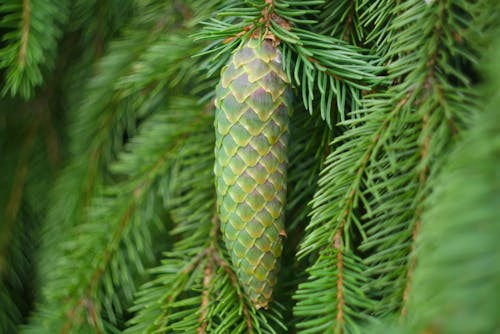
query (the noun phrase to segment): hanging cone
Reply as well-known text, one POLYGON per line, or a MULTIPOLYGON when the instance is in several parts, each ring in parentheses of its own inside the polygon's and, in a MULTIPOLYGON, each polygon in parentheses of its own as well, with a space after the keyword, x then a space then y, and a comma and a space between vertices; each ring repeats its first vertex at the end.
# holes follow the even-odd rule
POLYGON ((250 39, 246 44, 232 55, 227 66, 222 69, 220 82, 216 91, 216 114, 215 121, 216 137, 215 156, 216 160, 214 169, 216 182, 218 212, 224 239, 241 285, 256 308, 267 308, 276 282, 279 269, 279 261, 282 251, 282 238, 285 234, 284 229, 284 208, 286 197, 286 183, 288 128, 292 97, 289 81, 281 66, 281 53, 270 41, 250 39))

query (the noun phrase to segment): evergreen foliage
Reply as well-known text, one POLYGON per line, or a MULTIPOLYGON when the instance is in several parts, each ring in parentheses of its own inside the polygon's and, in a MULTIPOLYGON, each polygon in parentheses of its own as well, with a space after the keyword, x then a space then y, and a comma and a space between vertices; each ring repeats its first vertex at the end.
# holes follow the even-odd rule
POLYGON ((18 95, 26 99, 32 97, 34 88, 41 85, 44 81, 44 73, 53 69, 57 52, 58 40, 62 33, 62 27, 66 22, 68 15, 68 1, 48 0, 26 0, 22 1, 8 0, 0 3, 1 26, 8 31, 1 35, 3 44, 0 50, 0 69, 6 69, 4 86, 2 88, 2 95, 9 93, 12 97, 18 95))
POLYGON ((500 162, 500 139, 498 135, 500 125, 498 107, 500 100, 500 69, 498 61, 500 49, 497 41, 494 53, 490 54, 493 63, 486 67, 490 77, 488 97, 485 112, 475 117, 475 121, 467 136, 451 155, 439 180, 435 193, 428 200, 429 209, 423 219, 422 233, 418 237, 417 251, 420 261, 415 270, 414 285, 410 293, 409 314, 417 330, 432 330, 445 333, 467 332, 492 333, 498 330, 500 315, 498 307, 500 292, 500 247, 495 237, 499 234, 499 225, 494 223, 497 219, 500 197, 500 171, 498 167, 500 162), (463 207, 469 208, 465 213, 463 207))
POLYGON ((492 333, 498 330, 500 285, 498 234, 500 130, 499 126, 500 44, 493 42, 500 19, 500 8, 496 0, 342 0, 330 1, 318 0, 111 0, 107 1, 5 0, 0 3, 0 150, 0 333, 283 333, 418 333, 492 333), (214 96, 221 69, 233 53, 250 38, 269 39, 281 49, 283 68, 293 86, 295 111, 290 121, 289 159, 282 268, 269 310, 256 310, 240 284, 220 232, 214 181, 214 96))

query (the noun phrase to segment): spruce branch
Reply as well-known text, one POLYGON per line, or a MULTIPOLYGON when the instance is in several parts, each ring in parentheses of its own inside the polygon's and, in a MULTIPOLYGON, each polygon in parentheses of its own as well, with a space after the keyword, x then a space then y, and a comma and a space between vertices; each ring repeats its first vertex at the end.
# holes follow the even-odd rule
POLYGON ((359 274, 367 269, 359 258, 353 254, 354 248, 350 238, 357 233, 364 234, 360 216, 356 209, 367 201, 364 197, 365 173, 372 156, 376 153, 376 146, 387 127, 406 102, 405 97, 390 114, 383 118, 379 119, 379 123, 372 123, 366 138, 359 138, 356 127, 334 140, 334 142, 346 142, 328 155, 319 183, 319 187, 312 201, 312 220, 305 231, 309 231, 301 245, 298 255, 301 257, 319 251, 321 257, 307 270, 310 275, 309 281, 300 285, 295 297, 298 301, 294 314, 306 317, 296 325, 311 332, 324 330, 324 326, 329 326, 339 333, 344 331, 351 332, 360 330, 353 317, 366 322, 370 319, 369 315, 374 303, 365 292, 366 279, 359 274), (321 284, 327 280, 331 281, 334 276, 334 281, 329 283, 328 293, 335 302, 336 308, 332 310, 326 306, 318 308, 317 312, 310 307, 318 303, 318 293, 325 294, 325 287, 321 284), (324 252, 333 253, 327 256, 324 252), (331 203, 337 203, 332 208, 331 203), (325 310, 331 311, 325 315, 325 310), (352 144, 354 138, 358 139, 352 144))
MULTIPOLYGON (((412 282, 414 269, 415 269, 417 259, 415 255, 415 244, 421 228, 423 206, 422 204, 416 207, 416 219, 415 224, 412 230, 411 238, 412 238, 410 250, 408 269, 406 275, 406 281, 402 297, 401 315, 404 317, 407 313, 407 305, 408 297, 412 282)), ((421 187, 420 191, 424 191, 423 188, 428 178, 429 168, 425 163, 427 157, 427 153, 429 149, 430 141, 428 129, 428 115, 424 114, 422 118, 422 132, 425 137, 422 144, 420 153, 421 163, 424 162, 418 175, 419 182, 421 187)), ((425 203, 425 194, 421 201, 425 203)))
POLYGON ((336 290, 337 288, 336 300, 337 306, 334 330, 335 333, 342 333, 345 321, 343 313, 344 306, 345 304, 343 287, 344 283, 344 266, 343 255, 341 247, 341 234, 343 231, 343 226, 341 226, 335 235, 334 240, 334 247, 337 251, 337 261, 336 265, 337 269, 337 283, 336 290))
MULTIPOLYGON (((444 56, 451 46, 442 42, 460 22, 447 17, 446 4, 442 2, 431 5, 417 3, 409 11, 403 3, 401 9, 406 11, 393 22, 393 29, 398 30, 402 40, 396 39, 392 51, 397 59, 388 67, 392 77, 400 83, 390 88, 386 96, 375 105, 373 101, 368 102, 367 112, 375 114, 379 112, 387 113, 397 101, 394 97, 406 94, 407 99, 393 123, 386 130, 392 135, 385 135, 377 142, 377 159, 370 161, 367 172, 367 196, 365 222, 366 237, 360 245, 360 250, 372 253, 364 260, 370 267, 367 273, 377 278, 368 283, 376 293, 376 299, 382 298, 376 314, 387 315, 398 309, 404 316, 406 312, 405 303, 411 284, 416 258, 411 253, 421 225, 421 216, 425 208, 423 204, 430 190, 430 181, 439 170, 448 151, 464 126, 468 114, 463 105, 456 104, 456 90, 461 91, 470 84, 460 72, 464 68, 449 66, 449 57, 444 56), (421 35, 420 26, 427 26, 426 39, 420 39, 421 46, 426 48, 424 57, 416 58, 415 53, 401 54, 410 47, 406 44, 409 36, 415 36, 414 41, 421 35), (406 263, 404 271, 391 271, 387 269, 400 267, 402 260, 406 263)), ((463 103, 473 107, 473 97, 469 96, 463 103)), ((469 54, 466 59, 473 59, 473 55, 469 54)), ((454 47, 464 48, 460 43, 454 47)))
POLYGON ((485 112, 475 115, 474 123, 469 130, 461 132, 461 138, 436 178, 436 189, 425 200, 426 209, 422 214, 421 232, 417 236, 415 251, 419 260, 414 269, 407 304, 407 316, 401 321, 386 321, 381 324, 367 328, 368 332, 383 333, 410 333, 430 331, 448 333, 489 332, 494 331, 498 324, 498 308, 496 304, 499 288, 498 267, 492 264, 498 262, 498 245, 494 236, 498 234, 498 224, 493 223, 498 215, 498 188, 495 175, 498 174, 498 155, 493 153, 500 148, 498 132, 498 80, 499 68, 497 62, 491 63, 491 59, 497 59, 500 48, 497 42, 489 59, 484 59, 488 65, 484 73, 490 79, 482 96, 486 102, 481 107, 485 112))
POLYGON ((0 332, 4 333, 15 332, 17 325, 21 322, 22 316, 16 304, 15 304, 11 295, 12 294, 11 289, 2 282, 0 284, 0 301, 2 304, 2 309, 0 313, 0 332))
MULTIPOLYGON (((325 158, 324 152, 328 149, 332 134, 331 130, 325 124, 318 115, 311 116, 303 109, 296 109, 290 120, 290 131, 292 135, 290 139, 289 152, 289 165, 287 179, 288 186, 287 187, 286 224, 287 235, 303 234, 295 231, 303 229, 311 208, 307 204, 313 196, 318 177, 319 172, 322 168, 325 158)), ((296 245, 292 248, 295 253, 296 245)))
POLYGON ((24 1, 6 0, 0 6, 0 12, 3 16, 1 22, 2 26, 10 30, 3 38, 5 44, 0 51, 0 68, 6 70, 4 84, 2 88, 2 95, 20 96, 25 99, 31 98, 36 87, 42 84, 47 71, 51 71, 54 67, 57 49, 57 43, 62 33, 61 29, 68 17, 68 4, 64 1, 22 0, 24 1))
MULTIPOLYGON (((322 333, 326 332, 343 333, 360 333, 363 324, 372 318, 364 311, 374 303, 367 299, 363 290, 359 288, 367 281, 363 274, 366 268, 360 259, 350 251, 343 251, 339 244, 339 249, 333 247, 321 251, 317 260, 307 270, 309 276, 307 280, 299 285, 294 297, 297 302, 294 308, 294 315, 298 317, 297 328, 303 333, 322 333)), ((336 242, 341 242, 339 233, 336 242)))
POLYGON ((171 219, 174 225, 170 232, 176 241, 172 250, 166 253, 161 266, 153 269, 154 279, 139 290, 134 307, 135 316, 129 323, 128 333, 147 333, 157 331, 188 332, 203 331, 221 333, 231 332, 238 333, 258 333, 273 332, 276 327, 283 326, 279 310, 271 310, 267 313, 257 312, 245 296, 227 259, 228 255, 218 237, 219 231, 218 221, 213 219, 215 203, 214 186, 206 179, 212 177, 213 169, 213 153, 214 138, 213 129, 204 122, 204 126, 191 136, 179 151, 172 169, 172 176, 166 197, 171 219), (210 270, 212 277, 209 281, 203 274, 210 270))
POLYGON ((145 3, 141 3, 129 0, 97 2, 82 0, 74 0, 72 4, 68 26, 69 31, 78 31, 79 35, 79 43, 88 47, 82 51, 89 54, 89 58, 95 61, 105 54, 105 49, 110 40, 112 40, 120 30, 130 22, 130 18, 134 12, 144 12, 147 16, 150 9, 145 6, 145 3))
POLYGON ((230 266, 228 262, 226 262, 220 254, 219 243, 220 225, 215 214, 212 218, 212 228, 210 232, 210 245, 205 249, 207 259, 205 263, 204 270, 202 297, 199 312, 200 315, 198 321, 200 325, 196 330, 197 333, 206 333, 211 320, 209 317, 209 312, 213 318, 214 313, 211 296, 218 291, 214 291, 215 285, 213 282, 216 273, 218 269, 223 269, 228 276, 233 287, 237 292, 240 302, 242 305, 242 314, 245 320, 247 333, 253 333, 253 327, 252 320, 249 314, 249 310, 245 298, 239 285, 234 271, 230 266))
POLYGON ((331 36, 344 41, 352 42, 352 44, 357 45, 364 42, 365 28, 359 18, 361 11, 362 4, 361 1, 355 0, 346 0, 348 1, 334 2, 328 1, 322 4, 318 10, 317 19, 316 18, 317 23, 311 27, 312 30, 326 36, 331 36))
POLYGON ((6 260, 7 254, 7 250, 9 246, 9 242, 12 237, 23 197, 23 190, 24 190, 30 165, 32 152, 40 123, 34 118, 27 130, 26 138, 22 146, 17 168, 14 175, 9 197, 5 210, 2 210, 4 214, 3 221, 0 230, 0 277, 2 277, 7 266, 6 260))
MULTIPOLYGON (((202 299, 200 316, 199 321, 201 325, 197 330, 197 332, 203 333, 207 330, 207 326, 209 322, 206 315, 210 312, 209 307, 210 289, 214 289, 214 284, 211 283, 213 279, 214 271, 220 268, 227 274, 233 287, 237 292, 238 297, 242 307, 242 313, 245 320, 247 333, 253 333, 253 327, 252 320, 249 314, 249 310, 241 288, 239 285, 234 271, 220 253, 219 244, 220 225, 216 216, 215 215, 212 219, 213 226, 210 233, 211 244, 207 249, 207 255, 208 259, 204 271, 202 299)), ((212 314, 216 314, 213 311, 212 314)))
MULTIPOLYGON (((361 235, 365 234, 364 228, 360 224, 361 217, 356 215, 355 210, 360 204, 366 202, 363 192, 366 169, 376 152, 376 148, 389 125, 394 119, 396 115, 407 102, 409 95, 402 98, 391 112, 378 120, 378 124, 370 124, 370 130, 365 138, 358 139, 358 132, 356 127, 333 140, 333 146, 338 143, 346 142, 339 146, 328 155, 319 182, 319 188, 311 203, 312 209, 312 217, 306 231, 310 231, 302 243, 298 255, 302 257, 317 251, 334 240, 337 231, 341 231, 346 247, 350 248, 350 242, 351 228, 356 227, 361 235), (336 203, 332 209, 331 203, 336 203)), ((362 122, 358 120, 345 123, 355 126, 362 122)))
POLYGON ((183 144, 186 135, 206 125, 201 120, 193 127, 191 120, 193 115, 198 115, 200 110, 192 100, 179 99, 171 105, 172 111, 157 115, 143 125, 143 132, 130 145, 131 152, 122 155, 114 170, 130 176, 130 180, 123 183, 110 186, 94 199, 89 211, 88 220, 74 228, 72 240, 65 248, 69 252, 60 262, 58 278, 50 282, 46 292, 49 303, 58 306, 63 312, 61 318, 53 319, 53 328, 58 332, 72 331, 85 325, 100 331, 105 331, 105 317, 114 325, 120 316, 123 301, 118 297, 122 294, 125 300, 131 300, 135 288, 134 277, 142 272, 142 262, 151 256, 151 239, 150 232, 154 227, 155 218, 151 216, 151 193, 157 186, 158 179, 168 170, 172 158, 183 144), (97 318, 91 317, 82 322, 86 318, 83 314, 95 310, 97 318), (149 158, 147 162, 142 158, 147 151, 149 158), (142 168, 138 171, 137 164, 141 164, 142 168))
MULTIPOLYGON (((342 233, 345 249, 354 252, 362 251, 370 254, 364 259, 367 275, 374 278, 356 287, 366 293, 365 314, 386 315, 401 308, 404 297, 405 284, 410 284, 414 258, 409 260, 412 235, 417 236, 420 223, 420 215, 423 210, 422 204, 429 190, 428 181, 439 169, 440 163, 467 117, 464 108, 455 104, 455 89, 461 90, 468 85, 467 81, 452 82, 454 89, 449 89, 449 78, 439 75, 442 70, 457 78, 463 78, 443 63, 441 37, 446 30, 443 7, 428 7, 420 3, 399 17, 403 21, 413 20, 415 26, 400 26, 397 21, 393 23, 395 28, 400 30, 401 41, 396 39, 393 50, 396 60, 389 68, 393 80, 398 83, 386 92, 363 97, 363 109, 353 112, 352 119, 341 124, 351 128, 333 142, 340 145, 329 156, 319 182, 319 188, 312 202, 312 218, 299 253, 301 257, 329 246, 332 240, 339 240, 336 233, 342 233), (417 21, 417 11, 422 15, 425 9, 430 14, 426 17, 435 29, 428 30, 432 43, 421 41, 427 44, 425 58, 417 59, 414 53, 401 54, 409 35, 421 36, 420 26, 430 26, 417 21), (399 271, 403 258, 406 263, 405 271, 399 271), (383 300, 374 304, 375 299, 383 300)), ((317 262, 309 268, 310 273, 318 266, 317 262)), ((471 97, 466 103, 473 105, 471 97)), ((340 256, 335 260, 340 261, 345 259, 340 256)), ((345 298, 339 293, 340 302, 345 298)), ((295 312, 303 311, 298 307, 295 312)))
MULTIPOLYGON (((416 251, 419 261, 415 268, 407 304, 408 314, 408 330, 431 330, 450 333, 485 332, 495 331, 498 326, 498 308, 494 306, 498 299, 499 283, 498 266, 492 264, 498 262, 500 253, 498 245, 493 236, 498 234, 498 224, 494 223, 498 214, 498 153, 500 145, 498 133, 498 79, 494 78, 490 82, 497 92, 487 105, 486 112, 477 117, 477 121, 470 131, 464 134, 464 140, 458 144, 439 177, 439 182, 435 192, 425 202, 431 207, 423 215, 422 230, 417 239, 418 247, 416 251)), ((498 74, 498 66, 492 70, 498 74)))
MULTIPOLYGON (((9 233, 7 243, 2 245, 2 259, 0 277, 0 333, 7 333, 16 332, 19 325, 24 322, 31 303, 32 301, 29 294, 34 285, 32 279, 34 274, 31 264, 33 260, 33 245, 36 240, 36 229, 38 221, 34 223, 32 213, 28 213, 29 209, 24 202, 23 207, 18 214, 14 224, 11 224, 9 233)), ((1 229, 6 229, 3 225, 1 229)))
POLYGON ((199 334, 206 333, 207 323, 206 316, 207 318, 207 308, 210 301, 210 289, 211 283, 213 279, 213 272, 214 268, 212 259, 208 259, 206 267, 205 265, 203 283, 202 298, 199 312, 200 314, 198 321, 200 324, 196 331, 199 334))
POLYGON ((494 331, 498 317, 498 308, 494 307, 499 292, 498 267, 488 265, 498 261, 498 246, 493 237, 499 224, 493 224, 498 214, 498 180, 497 155, 500 145, 498 133, 498 81, 499 67, 497 62, 500 46, 497 39, 493 49, 484 60, 485 65, 482 69, 489 79, 482 97, 486 101, 482 106, 485 112, 477 115, 471 129, 463 133, 463 138, 458 144, 438 176, 436 190, 424 201, 429 208, 423 213, 421 231, 417 238, 416 253, 419 259, 414 271, 414 276, 407 303, 408 320, 405 324, 406 330, 433 330, 445 332, 485 332, 494 331), (445 237, 447 242, 441 242, 445 237))
POLYGON ((227 14, 223 11, 217 14, 224 16, 225 20, 213 20, 206 24, 205 30, 193 37, 202 40, 218 40, 198 55, 212 55, 212 60, 205 65, 209 70, 209 76, 217 72, 226 62, 228 53, 238 45, 237 41, 243 41, 251 36, 273 40, 276 44, 283 43, 283 66, 292 82, 301 88, 301 95, 304 106, 311 113, 318 107, 313 102, 319 93, 320 98, 319 107, 321 116, 331 126, 337 122, 337 116, 331 114, 336 101, 338 119, 345 120, 350 109, 358 109, 362 90, 368 90, 381 80, 377 75, 381 70, 377 63, 377 59, 361 48, 350 45, 339 39, 324 35, 307 29, 305 25, 317 22, 305 18, 307 13, 311 15, 320 11, 313 8, 325 1, 296 2, 283 0, 266 2, 254 8, 248 8, 246 12, 248 16, 235 26, 231 10, 227 14))
POLYGON ((44 155, 45 147, 41 144, 43 124, 43 116, 47 111, 44 107, 34 103, 28 106, 18 103, 8 103, 4 101, 1 105, 0 109, 8 106, 12 112, 2 116, 2 129, 0 139, 0 143, 2 154, 1 161, 2 171, 0 179, 0 188, 4 190, 0 195, 0 333, 16 332, 15 327, 23 322, 32 299, 30 293, 35 284, 33 265, 33 251, 36 249, 39 223, 38 216, 44 212, 46 201, 37 197, 40 189, 45 189, 52 175, 44 155))
POLYGON ((26 52, 30 27, 30 23, 31 9, 29 0, 23 0, 22 6, 23 12, 22 19, 22 23, 21 38, 18 59, 20 65, 25 66, 26 62, 26 52))
MULTIPOLYGON (((396 33, 395 31, 391 29, 391 24, 397 15, 397 11, 394 10, 395 3, 382 0, 361 0, 358 4, 359 25, 364 28, 365 33, 363 42, 367 45, 372 45, 372 49, 382 57, 386 56, 396 33)), ((385 59, 386 63, 389 59, 385 59)))
POLYGON ((303 103, 306 109, 311 113, 317 108, 320 112, 322 118, 332 127, 336 122, 346 120, 349 110, 358 108, 362 89, 366 90, 373 86, 379 79, 376 74, 381 70, 375 63, 375 59, 359 48, 347 44, 340 40, 320 35, 298 28, 292 28, 291 32, 297 37, 295 42, 287 41, 283 54, 285 68, 289 77, 300 88, 303 103), (313 102, 318 94, 320 95, 319 108, 313 102), (334 110, 338 113, 332 116, 334 110))
MULTIPOLYGON (((49 281, 55 279, 53 275, 57 273, 53 266, 58 262, 53 260, 65 252, 61 247, 51 247, 55 244, 60 245, 72 228, 85 221, 91 200, 98 192, 98 187, 110 173, 106 167, 116 156, 123 146, 123 133, 133 136, 136 120, 155 109, 165 99, 166 91, 161 94, 153 90, 151 93, 149 83, 131 82, 125 79, 134 72, 138 65, 149 67, 157 59, 146 55, 151 53, 150 44, 156 46, 164 42, 163 33, 177 23, 171 14, 172 10, 166 3, 161 5, 149 7, 144 10, 145 22, 143 16, 139 16, 127 24, 124 37, 111 43, 107 54, 98 61, 96 74, 89 80, 82 96, 74 102, 70 113, 73 117, 70 127, 70 151, 72 159, 61 174, 54 189, 54 197, 44 233, 42 265, 41 266, 43 280, 49 281), (149 61, 144 64, 143 57, 149 61)), ((167 66, 173 70, 156 79, 153 85, 164 86, 182 63, 178 62, 178 57, 185 57, 182 53, 174 53, 167 66)))

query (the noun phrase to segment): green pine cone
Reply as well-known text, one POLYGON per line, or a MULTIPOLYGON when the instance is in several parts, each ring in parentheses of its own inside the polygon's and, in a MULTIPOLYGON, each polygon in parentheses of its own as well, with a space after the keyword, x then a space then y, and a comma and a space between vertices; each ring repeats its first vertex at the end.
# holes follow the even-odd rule
POLYGON ((222 69, 220 82, 216 92, 216 114, 215 121, 216 137, 215 156, 216 160, 214 169, 216 182, 218 212, 223 235, 239 280, 245 291, 256 308, 266 308, 272 296, 272 290, 276 283, 284 233, 284 208, 286 197, 286 174, 289 113, 291 109, 292 96, 288 79, 281 67, 281 52, 270 42, 250 39, 243 47, 233 54, 227 66, 222 69))

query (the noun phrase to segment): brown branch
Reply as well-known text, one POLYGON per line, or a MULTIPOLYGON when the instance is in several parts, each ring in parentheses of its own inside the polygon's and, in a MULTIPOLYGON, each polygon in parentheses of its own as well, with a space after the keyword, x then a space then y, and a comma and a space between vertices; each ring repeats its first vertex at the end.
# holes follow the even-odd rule
MULTIPOLYGON (((94 187, 95 187, 103 150, 106 142, 96 135, 93 139, 90 148, 88 155, 88 162, 86 170, 86 174, 84 178, 85 185, 83 193, 83 204, 80 209, 81 211, 78 216, 85 217, 85 210, 90 204, 94 187)), ((102 130, 104 134, 109 134, 103 130, 110 128, 116 115, 116 109, 112 110, 112 112, 107 113, 106 117, 100 123, 98 128, 102 130)))
MULTIPOLYGON (((205 248, 201 251, 188 263, 181 269, 180 268, 179 273, 186 274, 193 272, 202 262, 206 258, 208 257, 206 265, 204 269, 203 289, 202 296, 202 302, 200 308, 200 316, 198 320, 200 325, 197 329, 197 333, 206 333, 206 329, 208 324, 206 320, 207 308, 209 303, 210 293, 210 287, 213 278, 214 264, 217 262, 216 257, 216 245, 219 226, 215 214, 211 220, 213 224, 210 233, 210 238, 211 240, 210 245, 205 248)), ((162 325, 168 319, 169 313, 165 311, 157 322, 157 329, 160 330, 162 325)), ((166 299, 168 303, 172 302, 177 295, 175 294, 170 294, 166 299)), ((174 291, 178 293, 180 291, 174 291)))
POLYGON ((243 307, 243 314, 245 317, 247 328, 247 333, 253 333, 253 327, 252 322, 245 299, 241 291, 235 274, 228 264, 221 258, 217 252, 214 252, 213 256, 214 256, 215 263, 219 265, 228 275, 233 286, 236 290, 238 296, 243 307))
POLYGON ((343 230, 343 225, 342 228, 337 231, 334 238, 334 247, 337 251, 337 292, 336 296, 337 300, 337 312, 334 330, 334 333, 343 333, 344 315, 343 310, 345 303, 343 291, 344 275, 344 267, 341 234, 341 230, 343 230))
MULTIPOLYGON (((423 204, 425 200, 425 194, 423 194, 419 200, 416 212, 417 219, 412 231, 412 237, 410 251, 410 258, 406 275, 405 287, 403 292, 401 314, 401 318, 406 318, 408 311, 408 302, 413 278, 413 274, 417 263, 417 258, 415 255, 416 243, 421 227, 422 222, 421 218, 423 210, 423 204)), ((435 67, 438 57, 438 46, 437 44, 427 64, 429 71, 423 83, 424 93, 418 104, 423 103, 431 92, 433 86, 435 75, 435 67)), ((422 117, 422 126, 421 133, 425 134, 420 153, 420 160, 425 161, 428 155, 430 143, 430 137, 428 130, 429 115, 425 113, 422 117)), ((436 31, 435 29, 436 40, 441 39, 443 27, 441 23, 445 20, 446 10, 445 4, 441 2, 439 8, 439 19, 436 20, 436 31)), ((420 187, 420 191, 425 188, 429 173, 429 165, 423 166, 418 175, 420 187)), ((443 109, 445 104, 442 92, 438 86, 438 103, 443 109)), ((445 113, 445 116, 453 134, 458 132, 453 120, 447 118, 445 113)))
POLYGON ((266 5, 261 11, 261 16, 258 22, 259 26, 252 23, 244 27, 243 27, 242 31, 234 35, 235 36, 228 37, 222 42, 225 44, 231 42, 236 39, 247 34, 249 31, 252 38, 259 38, 261 35, 261 25, 264 29, 263 38, 270 40, 273 44, 275 46, 279 45, 280 41, 278 37, 274 35, 270 29, 272 22, 274 22, 278 25, 285 30, 290 31, 292 26, 290 23, 275 13, 273 0, 265 0, 266 5))
MULTIPOLYGON (((99 165, 101 161, 102 152, 104 151, 105 139, 104 140, 96 134, 93 138, 89 149, 83 154, 87 153, 89 162, 84 180, 87 180, 86 185, 83 190, 84 198, 80 211, 77 215, 79 217, 84 217, 86 207, 90 204, 91 195, 95 186, 96 181, 99 170, 99 165)), ((145 45, 149 45, 153 39, 167 27, 168 19, 171 13, 167 12, 162 17, 158 19, 146 38, 147 40, 145 45)), ((111 108, 112 112, 108 112, 106 118, 99 123, 98 129, 99 129, 98 133, 109 134, 109 129, 113 123, 113 121, 116 116, 116 108, 111 108)), ((115 101, 119 99, 119 94, 117 92, 110 103, 113 105, 118 103, 115 101)), ((100 57, 99 50, 96 49, 94 56, 96 58, 100 57)), ((134 59, 140 57, 142 53, 138 51, 135 55, 134 59)), ((133 64, 132 60, 129 64, 133 64)), ((103 11, 99 11, 100 14, 103 11)))
POLYGON ((103 334, 99 320, 98 313, 93 302, 91 298, 85 297, 79 300, 78 304, 67 312, 66 317, 74 320, 71 322, 66 322, 60 332, 62 334, 69 334, 75 323, 80 322, 81 324, 82 318, 77 319, 78 312, 84 307, 87 313, 87 321, 94 329, 94 333, 99 334, 103 334))
POLYGON ((342 235, 344 232, 344 227, 348 219, 353 206, 356 193, 356 189, 355 185, 359 183, 376 145, 384 129, 386 129, 393 115, 395 115, 407 102, 410 96, 410 92, 408 92, 399 102, 391 112, 384 120, 382 124, 373 135, 370 145, 368 149, 363 157, 355 175, 355 180, 351 183, 351 187, 342 216, 341 221, 334 236, 333 245, 337 252, 337 296, 337 312, 336 319, 333 331, 336 333, 342 333, 343 331, 344 317, 343 308, 345 304, 345 301, 343 293, 344 273, 344 265, 342 243, 342 235))
POLYGON ((100 330, 100 325, 98 324, 99 320, 93 301, 89 298, 85 298, 84 300, 84 304, 87 310, 88 316, 88 321, 92 326, 95 330, 95 334, 100 334, 104 333, 100 330))
POLYGON ((59 166, 61 162, 60 145, 60 141, 52 120, 52 116, 49 108, 47 108, 44 115, 45 141, 46 142, 48 158, 51 165, 54 170, 59 166))
MULTIPOLYGON (((192 259, 191 262, 187 263, 182 269, 177 272, 180 274, 187 274, 193 271, 197 268, 208 253, 209 248, 205 248, 192 259)), ((160 331, 165 322, 167 322, 170 314, 168 308, 164 308, 164 311, 159 319, 155 323, 156 331, 160 331)), ((175 292, 167 296, 166 298, 162 299, 162 303, 165 299, 169 303, 173 302, 182 290, 182 287, 177 289, 171 289, 175 292)))
POLYGON ((31 122, 26 139, 23 144, 20 155, 18 164, 16 169, 8 202, 7 203, 4 215, 4 223, 1 230, 0 237, 0 277, 6 266, 5 261, 7 251, 10 239, 14 231, 18 214, 20 209, 26 181, 28 175, 30 158, 32 153, 40 121, 34 118, 31 122))
POLYGON ((67 314, 66 321, 59 334, 65 334, 69 332, 76 320, 75 316, 79 308, 83 305, 87 306, 92 305, 92 310, 88 309, 88 313, 94 317, 90 317, 88 322, 98 334, 100 331, 97 319, 97 315, 93 306, 93 298, 94 292, 97 287, 100 280, 104 274, 107 266, 111 259, 113 251, 113 246, 120 237, 122 232, 125 228, 130 220, 136 207, 134 203, 133 205, 129 207, 121 219, 117 229, 114 231, 112 239, 109 243, 104 251, 103 258, 97 268, 92 274, 87 284, 88 285, 83 295, 78 298, 75 306, 73 306, 67 314))
POLYGON ((105 269, 108 265, 112 257, 114 251, 115 245, 121 238, 123 232, 133 216, 137 207, 133 201, 132 204, 127 209, 125 213, 122 217, 117 227, 113 233, 112 237, 105 250, 100 264, 97 268, 93 273, 90 279, 87 290, 87 295, 92 295, 105 272, 105 269))
MULTIPOLYGON (((426 197, 422 197, 416 213, 417 219, 412 231, 412 241, 410 251, 410 259, 408 269, 406 275, 406 282, 403 294, 403 305, 401 309, 401 316, 402 318, 406 317, 408 310, 408 305, 409 295, 411 288, 414 270, 416 266, 417 260, 415 255, 416 241, 420 231, 421 225, 421 218, 423 209, 422 204, 426 197)), ((427 135, 424 140, 421 150, 421 161, 425 160, 427 156, 430 143, 430 137, 427 135)), ((420 188, 423 188, 428 176, 429 170, 428 166, 424 166, 419 173, 419 178, 420 188)), ((426 132, 428 125, 428 115, 424 113, 422 120, 422 132, 426 132)))
POLYGON ((200 307, 200 315, 198 321, 200 325, 197 329, 197 333, 200 334, 206 333, 206 329, 208 324, 206 317, 209 303, 210 299, 210 286, 212 281, 213 275, 213 263, 212 259, 209 259, 205 268, 204 273, 203 284, 202 301, 200 307))
POLYGON ((82 299, 79 303, 72 308, 66 313, 66 317, 69 318, 73 319, 73 321, 71 322, 66 322, 62 328, 60 332, 62 334, 68 334, 72 328, 76 318, 77 312, 79 310, 83 303, 83 301, 82 299))
POLYGON ((104 51, 104 45, 105 41, 104 34, 105 36, 104 29, 106 25, 106 17, 109 13, 109 9, 104 7, 109 3, 105 1, 98 1, 96 11, 97 11, 97 15, 96 22, 97 20, 96 29, 94 36, 95 36, 92 42, 93 48, 93 56, 94 60, 99 58, 103 55, 104 51))
POLYGON ((18 57, 19 62, 21 66, 24 66, 26 62, 26 54, 29 37, 31 12, 30 0, 23 0, 23 9, 22 24, 22 28, 20 46, 18 57))
POLYGON ((201 262, 201 260, 205 258, 205 256, 209 253, 210 249, 209 248, 205 248, 193 258, 194 259, 180 270, 181 273, 189 273, 195 270, 201 262))
MULTIPOLYGON (((120 240, 123 232, 130 221, 137 207, 137 203, 141 201, 142 196, 147 192, 146 190, 153 184, 154 176, 159 169, 165 162, 168 156, 174 149, 180 145, 181 141, 185 136, 180 136, 174 143, 173 147, 163 153, 163 154, 150 169, 148 173, 152 176, 147 178, 148 181, 137 186, 135 190, 133 191, 131 201, 126 211, 121 218, 120 222, 115 230, 109 243, 105 249, 101 262, 97 267, 90 277, 85 292, 79 299, 73 309, 78 308, 81 303, 81 301, 92 296, 100 281, 105 272, 105 269, 109 263, 115 250, 114 246, 116 242, 120 240)), ((70 316, 76 312, 68 312, 67 322, 74 322, 74 318, 70 316)), ((67 323, 63 327, 63 331, 60 332, 65 333, 64 329, 67 327, 67 323)), ((198 120, 198 123, 202 120, 198 120)))
POLYGON ((344 41, 349 41, 349 36, 353 28, 353 18, 355 14, 355 3, 353 0, 351 3, 351 7, 347 19, 346 17, 345 28, 344 33, 342 37, 344 41))
MULTIPOLYGON (((51 122, 51 115, 47 96, 51 96, 58 81, 52 79, 47 84, 42 94, 31 102, 25 104, 17 111, 19 115, 30 118, 28 122, 24 143, 20 149, 19 161, 13 178, 12 189, 5 208, 3 225, 0 229, 0 277, 6 265, 5 262, 9 239, 11 238, 20 209, 30 166, 30 161, 36 141, 37 135, 41 134, 43 128, 51 132, 47 137, 50 137, 50 145, 48 139, 47 148, 49 159, 55 169, 56 158, 58 160, 58 143, 57 136, 51 122)), ((27 5, 29 10, 29 2, 27 5)))
MULTIPOLYGON (((408 310, 408 305, 409 293, 410 293, 414 270, 417 262, 414 255, 410 260, 409 266, 406 275, 406 282, 403 294, 403 305, 401 311, 401 317, 406 317, 408 310)), ((412 233, 412 243, 411 247, 410 254, 414 254, 417 235, 419 234, 421 223, 421 219, 422 218, 418 217, 412 233)), ((420 216, 420 209, 417 215, 420 216)))
POLYGON ((228 275, 232 285, 236 290, 238 296, 243 307, 243 314, 245 318, 248 333, 253 333, 253 327, 247 304, 246 305, 245 299, 241 291, 235 274, 225 260, 221 258, 217 251, 217 241, 219 233, 219 220, 215 214, 212 219, 213 226, 210 235, 212 239, 211 251, 211 255, 212 261, 224 270, 228 275))

